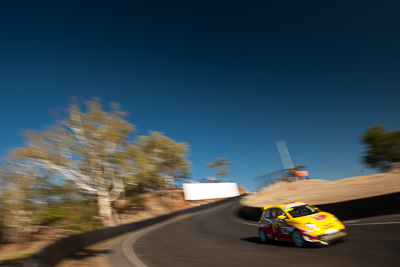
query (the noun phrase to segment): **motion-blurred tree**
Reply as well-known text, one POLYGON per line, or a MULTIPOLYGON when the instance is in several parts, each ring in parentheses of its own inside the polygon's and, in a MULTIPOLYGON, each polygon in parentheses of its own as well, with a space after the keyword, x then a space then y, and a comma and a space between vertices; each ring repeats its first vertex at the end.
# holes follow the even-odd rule
POLYGON ((149 136, 139 136, 137 141, 134 142, 134 145, 131 150, 131 154, 133 155, 136 172, 136 180, 145 182, 149 186, 161 189, 166 188, 170 179, 178 179, 187 178, 189 175, 189 169, 190 163, 186 158, 188 154, 188 145, 185 143, 179 143, 163 135, 163 133, 152 131, 149 136))
POLYGON ((361 137, 362 142, 366 145, 366 153, 363 158, 364 162, 370 167, 378 169, 382 171, 388 171, 391 167, 392 164, 400 162, 400 131, 388 131, 386 127, 379 125, 369 128, 361 137))
POLYGON ((216 173, 221 177, 220 180, 220 181, 224 181, 229 175, 230 171, 229 170, 224 167, 226 167, 232 164, 232 162, 230 162, 228 158, 224 157, 216 159, 216 161, 208 164, 206 165, 209 167, 216 169, 216 173))
MULTIPOLYGON (((58 121, 48 130, 40 133, 36 132, 26 132, 28 143, 26 147, 14 150, 13 154, 21 159, 29 165, 33 167, 39 168, 38 173, 45 169, 53 180, 63 178, 73 182, 80 189, 93 194, 97 197, 97 205, 104 226, 112 226, 118 224, 119 220, 111 205, 120 195, 124 188, 124 180, 133 176, 130 164, 126 163, 130 159, 126 154, 131 142, 127 141, 135 127, 125 120, 126 114, 122 112, 118 104, 114 103, 110 105, 110 112, 103 111, 99 98, 87 101, 85 111, 81 111, 79 102, 75 99, 67 110, 68 115, 66 119, 58 121)), ((13 171, 24 173, 23 168, 13 171)))
POLYGON ((39 225, 44 214, 46 206, 46 195, 45 191, 48 185, 45 174, 36 172, 33 167, 25 162, 17 161, 15 157, 9 157, 5 168, 0 170, 0 184, 2 185, 0 199, 1 204, 0 223, 3 233, 3 241, 7 242, 26 241, 35 231, 35 226, 39 225))

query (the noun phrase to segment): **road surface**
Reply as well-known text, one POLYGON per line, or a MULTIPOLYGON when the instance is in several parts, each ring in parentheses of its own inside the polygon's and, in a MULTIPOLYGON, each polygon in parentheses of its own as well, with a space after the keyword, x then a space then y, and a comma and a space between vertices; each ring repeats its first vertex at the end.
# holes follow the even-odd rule
POLYGON ((167 266, 253 266, 261 265, 272 266, 308 266, 312 265, 331 266, 399 266, 400 256, 400 214, 384 216, 346 222, 348 236, 345 241, 322 247, 311 247, 299 248, 289 243, 271 242, 263 245, 258 240, 256 223, 239 219, 235 214, 238 207, 238 199, 233 201, 189 216, 178 218, 151 229, 146 229, 139 233, 135 233, 123 240, 115 247, 108 260, 112 266, 148 266, 152 267, 167 266))

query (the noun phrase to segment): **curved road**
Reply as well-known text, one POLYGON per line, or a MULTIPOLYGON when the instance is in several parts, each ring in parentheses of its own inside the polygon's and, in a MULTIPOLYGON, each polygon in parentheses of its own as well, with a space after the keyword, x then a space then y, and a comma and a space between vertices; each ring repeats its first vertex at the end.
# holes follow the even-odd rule
POLYGON ((271 242, 267 244, 261 244, 258 240, 256 223, 241 220, 234 215, 238 205, 238 199, 184 218, 178 218, 174 220, 145 233, 134 233, 115 247, 115 252, 108 257, 112 266, 229 266, 255 266, 261 264, 271 266, 307 266, 311 265, 332 266, 399 266, 400 256, 400 214, 384 216, 348 222, 346 226, 349 234, 345 241, 332 244, 326 247, 312 247, 298 248, 289 243, 271 242))

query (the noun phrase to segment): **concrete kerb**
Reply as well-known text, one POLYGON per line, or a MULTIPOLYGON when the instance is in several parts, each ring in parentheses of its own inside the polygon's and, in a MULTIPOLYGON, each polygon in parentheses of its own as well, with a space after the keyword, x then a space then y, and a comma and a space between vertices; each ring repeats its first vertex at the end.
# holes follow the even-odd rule
POLYGON ((93 231, 67 237, 68 238, 61 239, 46 247, 38 253, 34 255, 25 262, 24 266, 29 267, 43 267, 54 266, 63 259, 86 247, 94 244, 126 233, 131 232, 156 224, 177 216, 192 213, 201 210, 210 208, 239 198, 239 197, 230 198, 217 201, 207 204, 163 215, 153 218, 133 223, 93 231))
MULTIPOLYGON (((322 210, 333 214, 343 221, 356 219, 400 213, 400 192, 371 197, 327 204, 314 205, 318 207, 322 210)), ((262 213, 261 207, 242 206, 239 210, 239 216, 247 220, 254 221, 258 221, 262 213)), ((309 203, 313 205, 314 203, 309 203)))

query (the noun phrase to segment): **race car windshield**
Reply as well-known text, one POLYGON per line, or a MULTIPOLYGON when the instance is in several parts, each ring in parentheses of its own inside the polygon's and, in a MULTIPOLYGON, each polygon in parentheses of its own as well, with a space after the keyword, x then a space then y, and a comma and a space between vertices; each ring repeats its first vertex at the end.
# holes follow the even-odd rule
POLYGON ((308 205, 302 205, 304 206, 299 206, 293 207, 287 210, 292 217, 294 218, 308 215, 316 213, 318 213, 319 212, 312 207, 308 205))

